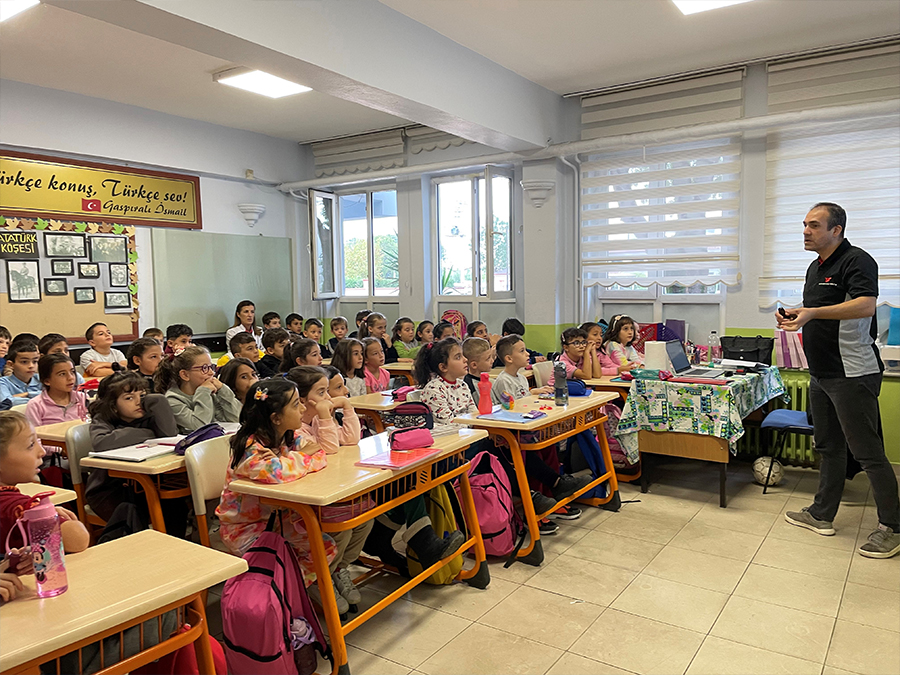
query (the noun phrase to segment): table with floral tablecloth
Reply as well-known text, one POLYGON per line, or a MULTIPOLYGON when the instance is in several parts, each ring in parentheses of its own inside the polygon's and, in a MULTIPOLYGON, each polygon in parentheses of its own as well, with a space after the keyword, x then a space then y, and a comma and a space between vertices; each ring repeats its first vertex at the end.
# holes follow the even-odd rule
POLYGON ((728 440, 733 454, 735 450, 735 443, 744 433, 742 419, 768 401, 779 396, 789 403, 789 398, 777 367, 771 366, 759 374, 736 375, 726 384, 691 384, 657 380, 637 380, 633 382, 615 433, 631 463, 639 460, 638 431, 675 432, 714 436, 728 440))

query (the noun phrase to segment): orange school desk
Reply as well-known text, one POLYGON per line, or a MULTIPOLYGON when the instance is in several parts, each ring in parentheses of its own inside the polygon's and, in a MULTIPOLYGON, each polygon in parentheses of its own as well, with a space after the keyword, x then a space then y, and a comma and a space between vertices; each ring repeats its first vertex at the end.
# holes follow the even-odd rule
POLYGON ((386 430, 380 413, 394 410, 401 403, 393 399, 390 392, 383 392, 351 397, 348 399, 358 415, 363 416, 370 420, 378 434, 386 430))

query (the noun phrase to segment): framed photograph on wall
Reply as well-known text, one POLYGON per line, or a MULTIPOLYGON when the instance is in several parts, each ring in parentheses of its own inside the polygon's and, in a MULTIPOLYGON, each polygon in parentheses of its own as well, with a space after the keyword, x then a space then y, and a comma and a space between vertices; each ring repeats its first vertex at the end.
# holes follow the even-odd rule
POLYGON ((78 277, 81 279, 96 279, 100 277, 100 267, 98 263, 79 263, 78 268, 78 277))
POLYGON ((39 267, 39 260, 6 260, 8 297, 9 302, 41 302, 41 293, 39 267))
POLYGON ((91 235, 89 242, 90 261, 96 263, 127 263, 127 238, 123 236, 103 235, 91 235))
POLYGON ((51 258, 59 257, 64 258, 82 258, 87 257, 86 244, 86 235, 82 233, 56 232, 44 232, 44 245, 46 257, 51 258))
POLYGON ((52 274, 55 276, 74 276, 74 261, 70 259, 52 259, 51 264, 52 274))
POLYGON ((129 276, 128 273, 128 264, 113 263, 109 263, 109 286, 116 288, 128 287, 129 276))
POLYGON ((44 280, 44 294, 50 296, 60 296, 67 295, 67 280, 63 278, 48 278, 44 280))
POLYGON ((111 292, 104 292, 104 307, 108 310, 125 310, 130 311, 131 305, 131 296, 130 292, 124 292, 115 291, 111 292))
POLYGON ((96 293, 94 288, 90 287, 76 287, 74 290, 74 300, 75 304, 90 304, 96 302, 96 293))

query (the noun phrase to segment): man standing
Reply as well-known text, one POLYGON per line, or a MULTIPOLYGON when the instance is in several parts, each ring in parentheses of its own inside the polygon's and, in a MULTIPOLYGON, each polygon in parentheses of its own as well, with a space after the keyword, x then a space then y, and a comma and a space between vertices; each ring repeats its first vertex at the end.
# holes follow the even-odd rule
POLYGON ((900 552, 900 501, 896 477, 885 455, 881 432, 878 400, 884 368, 874 341, 877 333, 875 314, 878 291, 878 270, 876 261, 863 250, 853 246, 845 238, 846 212, 836 204, 824 202, 814 205, 804 220, 804 248, 820 255, 807 270, 802 307, 790 310, 786 316, 776 313, 777 327, 790 331, 803 330, 803 344, 810 370, 810 400, 816 448, 821 457, 819 487, 812 505, 797 512, 784 513, 788 522, 826 536, 835 534, 833 523, 842 496, 847 462, 847 447, 865 471, 871 484, 877 508, 879 525, 858 550, 861 555, 873 558, 888 558, 900 552))

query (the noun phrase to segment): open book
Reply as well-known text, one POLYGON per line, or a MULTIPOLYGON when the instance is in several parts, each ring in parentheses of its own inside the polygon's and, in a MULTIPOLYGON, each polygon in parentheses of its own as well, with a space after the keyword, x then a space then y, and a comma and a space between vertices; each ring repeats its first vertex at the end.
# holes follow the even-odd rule
POLYGON ((172 437, 150 439, 144 443, 100 452, 89 451, 89 456, 105 459, 134 462, 140 462, 174 452, 174 447, 185 435, 177 435, 172 437))

